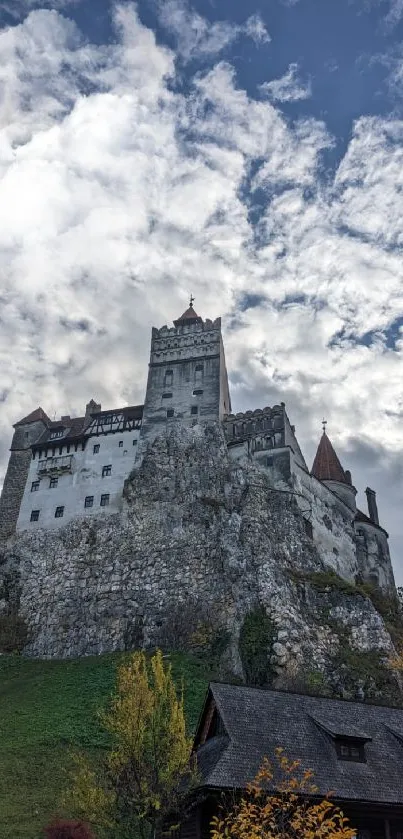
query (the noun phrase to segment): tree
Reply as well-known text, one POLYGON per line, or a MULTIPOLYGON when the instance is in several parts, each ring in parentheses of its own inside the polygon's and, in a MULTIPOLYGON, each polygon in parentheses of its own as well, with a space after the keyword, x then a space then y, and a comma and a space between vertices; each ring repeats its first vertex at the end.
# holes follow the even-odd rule
POLYGON ((83 816, 93 825, 99 826, 121 837, 155 837, 167 820, 175 820, 182 811, 186 795, 196 780, 196 770, 190 764, 191 740, 186 736, 183 697, 178 698, 169 665, 165 667, 161 651, 157 651, 148 665, 144 653, 136 652, 118 671, 116 690, 108 710, 100 718, 112 741, 101 771, 91 767, 83 755, 76 756, 74 781, 71 798, 76 812, 83 816))
POLYGON ((309 770, 302 770, 299 760, 292 761, 285 756, 283 749, 277 748, 275 754, 275 767, 266 757, 254 781, 248 785, 246 792, 239 801, 225 802, 221 814, 212 819, 212 839, 352 839, 357 834, 349 825, 340 809, 332 804, 327 798, 318 802, 313 798, 318 792, 317 787, 312 783, 313 773, 309 770))

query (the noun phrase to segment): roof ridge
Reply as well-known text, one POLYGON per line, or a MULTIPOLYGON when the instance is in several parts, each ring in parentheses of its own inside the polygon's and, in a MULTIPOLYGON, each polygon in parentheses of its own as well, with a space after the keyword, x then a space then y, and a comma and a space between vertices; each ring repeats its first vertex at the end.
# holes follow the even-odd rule
POLYGON ((252 691, 261 694, 268 694, 296 696, 305 699, 310 699, 328 702, 334 702, 351 705, 355 705, 361 708, 383 707, 403 713, 403 708, 399 706, 389 705, 385 706, 384 702, 363 702, 362 700, 337 697, 333 697, 302 693, 283 689, 268 688, 256 686, 236 684, 232 684, 227 682, 214 681, 209 683, 209 687, 213 690, 214 686, 221 687, 226 687, 232 690, 252 691))

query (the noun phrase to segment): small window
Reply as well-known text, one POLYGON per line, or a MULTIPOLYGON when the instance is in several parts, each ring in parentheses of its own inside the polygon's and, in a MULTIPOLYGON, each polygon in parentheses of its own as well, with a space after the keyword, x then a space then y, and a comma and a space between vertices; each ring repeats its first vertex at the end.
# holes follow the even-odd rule
POLYGON ((198 413, 198 406, 191 406, 191 415, 197 415, 198 413))
POLYGON ((35 522, 39 520, 40 510, 33 510, 31 511, 30 520, 31 522, 35 522))
POLYGON ((345 740, 346 741, 336 740, 336 751, 339 759, 343 760, 361 762, 366 762, 364 743, 345 740))
POLYGON ((164 385, 167 386, 171 386, 173 381, 173 370, 169 369, 170 370, 166 370, 164 378, 164 385))
POLYGON ((64 506, 57 506, 55 512, 55 518, 59 518, 64 516, 64 506))
POLYGON ((93 447, 93 454, 95 454, 99 453, 100 448, 100 444, 95 444, 93 447))
POLYGON ((102 477, 110 476, 111 474, 112 469, 112 465, 104 465, 102 469, 102 477))
POLYGON ((195 368, 195 372, 194 376, 196 384, 197 383, 202 383, 204 374, 204 365, 202 364, 196 364, 195 368))
POLYGON ((58 485, 58 477, 51 477, 49 483, 49 488, 56 488, 58 485))
POLYGON ((167 418, 171 418, 174 417, 174 410, 172 409, 168 409, 167 412, 167 418))
POLYGON ((50 439, 56 439, 62 437, 64 433, 64 429, 62 427, 61 429, 57 429, 51 432, 50 437, 50 439))
POLYGON ((108 494, 102 494, 101 497, 100 502, 100 506, 102 507, 107 506, 109 505, 110 495, 108 494))
POLYGON ((172 394, 171 392, 167 392, 162 394, 162 399, 170 399, 172 398, 172 394))
POLYGON ((203 390, 201 389, 196 389, 194 390, 193 391, 193 396, 199 396, 203 395, 203 390))
POLYGON ((133 446, 137 445, 137 441, 138 443, 137 439, 133 439, 133 446))
POLYGON ((85 508, 90 508, 93 506, 94 496, 86 496, 85 498, 85 502, 84 504, 85 508))
POLYGON ((40 486, 40 481, 38 480, 31 482, 31 492, 34 492, 39 490, 40 486))
POLYGON ((123 446, 123 441, 119 441, 119 448, 122 448, 123 446))

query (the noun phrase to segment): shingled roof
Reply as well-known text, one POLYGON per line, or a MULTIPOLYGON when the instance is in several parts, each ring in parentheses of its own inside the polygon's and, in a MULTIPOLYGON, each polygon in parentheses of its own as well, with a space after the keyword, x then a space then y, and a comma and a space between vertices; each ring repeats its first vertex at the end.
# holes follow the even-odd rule
POLYGON ((43 447, 44 444, 48 444, 56 446, 61 445, 67 442, 78 442, 84 435, 85 421, 85 417, 80 417, 70 418, 60 421, 49 421, 47 427, 37 441, 33 444, 32 448, 37 449, 43 447), (66 430, 62 437, 52 439, 52 432, 62 428, 66 430))
POLYGON ((331 788, 336 799, 344 801, 361 801, 403 805, 403 710, 354 702, 213 683, 210 688, 195 740, 203 787, 224 789, 229 788, 243 789, 255 776, 264 756, 273 757, 275 748, 282 745, 288 757, 301 760, 302 766, 313 770, 319 796, 325 796, 331 788), (366 762, 338 759, 335 746, 335 738, 353 738, 361 741, 365 748, 366 762), (197 748, 211 701, 215 703, 225 733, 210 738, 197 748))
POLYGON ((357 509, 355 517, 355 522, 361 522, 365 524, 368 524, 386 534, 388 538, 388 532, 380 525, 375 522, 367 515, 361 511, 362 510, 357 509))
POLYGON ((324 430, 315 457, 311 474, 315 477, 322 481, 335 481, 348 483, 345 473, 333 447, 325 431, 324 430))
POLYGON ((33 423, 38 421, 42 421, 46 424, 51 422, 49 418, 41 407, 39 407, 33 411, 28 415, 16 423, 14 427, 25 424, 33 423))
POLYGON ((88 430, 92 420, 102 417, 117 414, 121 415, 126 419, 141 420, 143 413, 143 405, 137 405, 135 406, 125 406, 121 408, 101 411, 97 411, 90 415, 91 419, 89 423, 88 417, 65 417, 61 420, 53 421, 48 420, 48 425, 38 440, 33 444, 32 448, 39 449, 47 445, 59 446, 69 442, 76 443, 87 438, 89 432, 88 430), (62 428, 66 430, 62 437, 52 439, 52 432, 62 428))

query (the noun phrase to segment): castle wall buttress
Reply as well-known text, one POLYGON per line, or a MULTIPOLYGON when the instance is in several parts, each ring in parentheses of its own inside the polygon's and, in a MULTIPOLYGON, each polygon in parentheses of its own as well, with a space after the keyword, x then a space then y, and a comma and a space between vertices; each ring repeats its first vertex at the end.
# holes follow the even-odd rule
POLYGON ((15 531, 32 459, 31 445, 39 438, 45 427, 42 420, 24 425, 17 425, 13 438, 10 457, 0 500, 0 538, 6 539, 12 536, 15 531))

